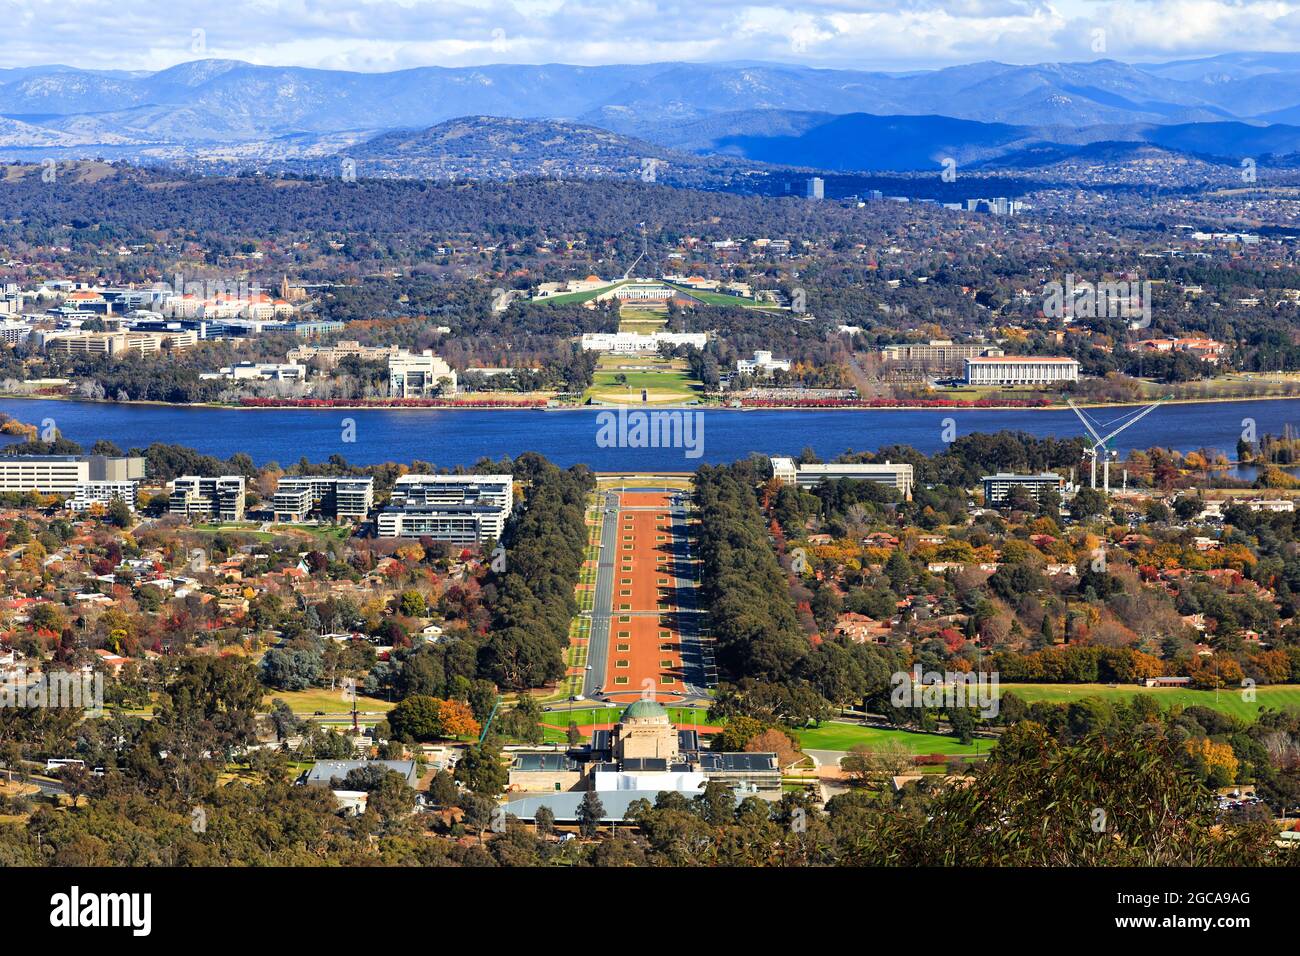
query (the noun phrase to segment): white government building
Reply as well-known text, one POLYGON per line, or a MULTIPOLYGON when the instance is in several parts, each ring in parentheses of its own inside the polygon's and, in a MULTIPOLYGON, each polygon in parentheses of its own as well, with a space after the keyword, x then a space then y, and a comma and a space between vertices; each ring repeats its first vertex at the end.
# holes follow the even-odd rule
POLYGON ((810 489, 824 482, 846 479, 872 481, 895 488, 907 499, 911 498, 914 485, 914 470, 912 464, 887 462, 877 463, 797 464, 790 457, 772 457, 771 461, 774 479, 786 484, 810 489))
POLYGON ((1078 361, 1065 357, 999 356, 966 357, 964 381, 968 385, 1052 385, 1078 381, 1080 366, 1078 361))
POLYGON ((707 343, 707 333, 680 333, 658 332, 647 334, 624 332, 616 333, 585 333, 581 336, 580 345, 583 350, 608 352, 619 354, 635 354, 649 352, 657 352, 660 344, 667 344, 671 346, 689 345, 702 350, 707 343))
POLYGON ((458 390, 456 372, 445 361, 428 350, 418 353, 403 350, 391 355, 388 360, 390 396, 400 398, 426 398, 437 394, 452 395, 458 390))
POLYGON ((746 375, 769 374, 777 370, 789 372, 792 363, 788 360, 774 359, 771 351, 754 351, 752 359, 741 359, 737 361, 737 374, 746 375))

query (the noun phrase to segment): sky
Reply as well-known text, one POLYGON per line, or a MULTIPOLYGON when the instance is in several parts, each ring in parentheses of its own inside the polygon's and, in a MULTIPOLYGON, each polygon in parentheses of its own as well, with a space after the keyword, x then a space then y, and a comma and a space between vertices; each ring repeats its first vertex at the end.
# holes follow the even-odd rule
POLYGON ((988 60, 1016 63, 1113 59, 1135 62, 1174 59, 1240 51, 1300 52, 1300 0, 1057 0, 808 0, 309 0, 0 0, 0 68, 58 63, 94 69, 155 70, 207 56, 267 64, 376 72, 419 66, 468 66, 502 62, 598 64, 673 61, 776 61, 832 68, 911 70, 988 60))

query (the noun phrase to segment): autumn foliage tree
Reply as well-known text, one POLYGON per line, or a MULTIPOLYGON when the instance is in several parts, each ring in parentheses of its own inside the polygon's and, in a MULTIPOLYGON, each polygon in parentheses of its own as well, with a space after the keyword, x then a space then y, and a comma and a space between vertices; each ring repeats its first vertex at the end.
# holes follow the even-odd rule
POLYGON ((481 727, 467 704, 458 701, 446 700, 424 695, 414 695, 400 702, 388 715, 388 721, 394 738, 421 742, 453 737, 478 736, 481 727))

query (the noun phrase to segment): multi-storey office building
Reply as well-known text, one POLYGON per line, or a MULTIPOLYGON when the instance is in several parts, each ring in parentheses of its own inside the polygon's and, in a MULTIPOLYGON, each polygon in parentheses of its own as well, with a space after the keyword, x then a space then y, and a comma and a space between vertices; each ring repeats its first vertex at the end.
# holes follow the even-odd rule
POLYGON ((1010 498, 1015 488, 1021 488, 1036 502, 1041 500, 1044 493, 1051 491, 1059 494, 1065 490, 1065 478, 1051 471, 1037 474, 1000 473, 982 477, 985 504, 993 506, 1005 504, 1010 498))
POLYGON ((910 367, 958 367, 965 359, 975 357, 1000 357, 1005 354, 999 346, 975 343, 958 344, 950 340, 933 339, 925 343, 903 343, 884 346, 881 351, 881 356, 884 361, 896 363, 910 367))
POLYGON ((60 334, 46 338, 45 345, 46 351, 52 354, 118 355, 133 352, 144 355, 159 353, 166 347, 179 351, 193 346, 199 339, 193 331, 178 331, 165 333, 149 332, 99 332, 60 334))
POLYGON ((914 470, 911 464, 886 462, 876 463, 796 464, 793 459, 786 457, 775 457, 771 459, 775 478, 783 483, 805 488, 812 488, 824 482, 846 479, 872 481, 895 488, 906 499, 910 499, 914 486, 914 470))
MULTIPOLYGON (((0 322, 0 343, 15 345, 25 340, 32 333, 32 328, 28 323, 5 320, 0 322)), ((1 309, 0 314, 4 314, 1 309)))
POLYGON ((0 491, 33 492, 55 495, 75 495, 78 485, 94 481, 137 481, 144 478, 144 458, 58 455, 29 456, 0 456, 0 491))

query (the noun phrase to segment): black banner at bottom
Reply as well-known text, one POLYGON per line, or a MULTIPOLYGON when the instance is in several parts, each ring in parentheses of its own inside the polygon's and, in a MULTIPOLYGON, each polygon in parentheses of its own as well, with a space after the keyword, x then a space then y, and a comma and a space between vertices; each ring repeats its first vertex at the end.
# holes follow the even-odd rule
POLYGON ((608 913, 619 921, 660 923, 667 899, 673 912, 702 928, 764 913, 788 927, 806 918, 827 929, 858 924, 865 917, 883 919, 891 927, 909 923, 919 936, 943 929, 1041 930, 1060 940, 1198 935, 1225 944, 1257 930, 1278 932, 1295 922, 1288 901, 1295 893, 1294 869, 1243 870, 763 869, 620 869, 616 875, 600 869, 262 869, 10 869, 0 874, 7 940, 107 942, 133 949, 206 937, 221 946, 220 935, 253 932, 260 942, 315 936, 341 918, 352 932, 380 928, 387 942, 429 941, 429 917, 442 911, 458 926, 477 925, 483 933, 503 932, 503 940, 538 918, 561 918, 568 909, 576 925, 589 925, 594 913, 608 913), (609 910, 612 891, 622 901, 609 910))

